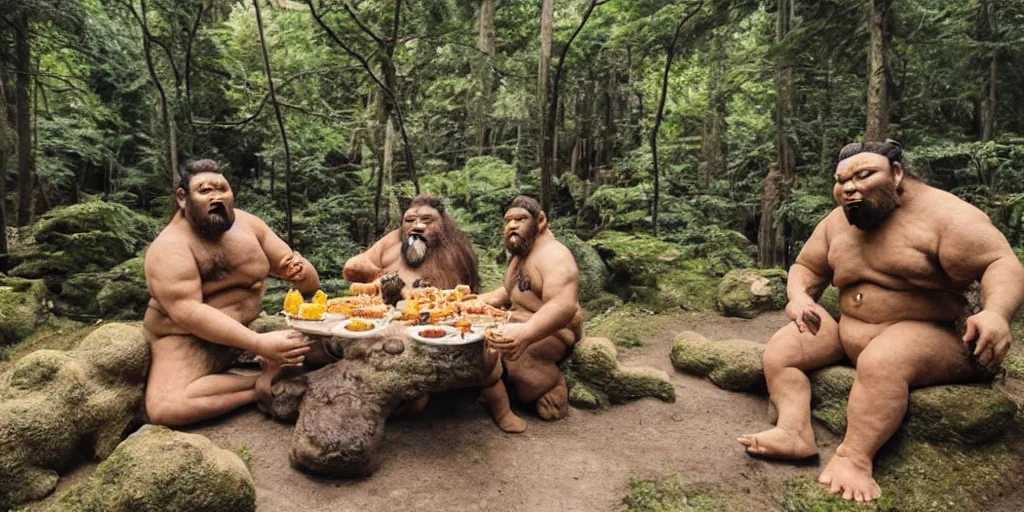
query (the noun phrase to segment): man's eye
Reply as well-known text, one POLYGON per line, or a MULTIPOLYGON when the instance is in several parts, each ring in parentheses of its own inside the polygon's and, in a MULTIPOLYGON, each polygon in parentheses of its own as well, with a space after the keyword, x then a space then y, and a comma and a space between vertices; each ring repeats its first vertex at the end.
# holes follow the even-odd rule
POLYGON ((858 179, 863 179, 868 177, 873 174, 871 171, 864 171, 857 174, 858 179))

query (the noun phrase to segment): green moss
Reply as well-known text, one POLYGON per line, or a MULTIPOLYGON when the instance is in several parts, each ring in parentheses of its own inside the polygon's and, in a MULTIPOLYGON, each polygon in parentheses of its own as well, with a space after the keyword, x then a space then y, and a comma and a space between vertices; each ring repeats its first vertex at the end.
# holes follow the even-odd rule
POLYGON ((662 479, 648 479, 630 478, 628 485, 628 494, 623 500, 624 510, 628 512, 711 512, 734 510, 733 508, 727 507, 714 497, 707 493, 685 489, 680 483, 677 476, 673 475, 662 479))
POLYGON ((80 268, 69 254, 60 250, 49 252, 33 252, 27 255, 24 261, 10 271, 10 276, 32 279, 37 279, 49 276, 61 276, 75 272, 80 268))
POLYGON ((908 435, 936 442, 956 442, 974 444, 993 441, 1009 429, 1017 412, 1017 407, 1014 401, 1000 391, 978 386, 949 385, 924 388, 911 393, 907 417, 904 427, 908 435))
POLYGON ((0 362, 0 374, 6 370, 14 364, 8 361, 15 361, 32 351, 41 349, 70 350, 82 339, 97 327, 95 324, 78 322, 64 317, 58 317, 52 319, 41 326, 27 338, 23 341, 9 347, 5 347, 7 352, 8 362, 0 362))
POLYGON ((105 319, 116 320, 142 319, 150 299, 149 291, 147 287, 144 269, 144 256, 138 256, 130 259, 118 265, 106 273, 107 281, 96 295, 96 300, 99 312, 105 319))
POLYGON ((0 276, 0 346, 13 344, 23 340, 45 321, 49 314, 47 304, 49 300, 49 294, 43 282, 38 280, 30 280, 0 276))
POLYGON ((251 448, 248 444, 246 444, 239 447, 236 452, 240 459, 242 460, 250 474, 254 473, 253 472, 253 456, 251 448))
POLYGON ((612 339, 617 346, 621 343, 632 344, 638 341, 642 344, 643 340, 655 334, 670 328, 678 319, 678 315, 661 314, 657 315, 634 305, 627 304, 609 310, 592 318, 586 322, 584 330, 587 335, 591 336, 612 339))
POLYGON ((566 363, 567 368, 571 370, 575 379, 585 384, 593 394, 598 393, 606 397, 610 403, 622 403, 626 401, 644 397, 655 397, 668 402, 675 402, 675 391, 666 374, 659 370, 643 367, 621 367, 617 361, 615 346, 605 338, 585 338, 576 345, 573 354, 566 363))
POLYGON ((838 320, 840 316, 839 297, 839 293, 837 288, 829 286, 824 291, 818 301, 821 306, 832 315, 834 319, 838 320))
POLYGON ((676 270, 668 271, 659 278, 654 296, 646 301, 640 301, 657 311, 664 311, 671 308, 680 308, 691 311, 710 311, 715 309, 715 300, 719 279, 708 274, 707 262, 697 260, 684 262, 682 270, 676 270))
POLYGON ((576 235, 568 231, 561 231, 556 234, 556 238, 570 250, 574 257, 580 272, 580 279, 578 297, 579 302, 585 303, 597 298, 603 293, 608 276, 608 271, 598 252, 588 244, 579 239, 576 235))
POLYGON ((718 308, 724 315, 750 319, 765 311, 771 310, 777 301, 779 283, 773 282, 756 270, 750 269, 731 270, 722 278, 718 286, 716 300, 718 308))
POLYGON ((733 391, 764 390, 765 385, 762 360, 765 345, 747 340, 710 341, 699 333, 688 331, 678 335, 673 344, 670 357, 675 368, 686 373, 700 377, 706 377, 713 383, 721 388, 733 391))
POLYGON ((985 509, 981 505, 1021 479, 1015 475, 1016 460, 1005 445, 999 444, 981 447, 957 445, 937 445, 904 439, 895 439, 880 452, 875 462, 875 476, 882 490, 882 497, 872 504, 856 504, 828 494, 824 486, 807 477, 797 477, 786 482, 781 493, 780 504, 783 510, 796 512, 931 511, 949 511, 985 509))
POLYGON ((41 510, 116 511, 153 510, 174 510, 237 511, 255 510, 256 486, 244 462, 232 452, 219 448, 202 436, 178 432, 162 427, 147 426, 131 436, 114 451, 109 458, 99 465, 93 475, 85 482, 70 489, 44 506, 41 510))
POLYGON ((645 234, 632 234, 614 231, 604 231, 588 242, 594 247, 603 258, 615 279, 635 285, 656 287, 658 275, 676 267, 676 261, 680 259, 682 250, 674 245, 645 234))
POLYGON ((600 392, 591 388, 585 383, 577 378, 571 369, 565 368, 563 371, 569 392, 569 402, 575 407, 582 409, 605 409, 611 404, 607 396, 600 392))
POLYGON ((625 187, 617 187, 605 185, 597 188, 585 201, 578 214, 579 224, 587 227, 591 234, 604 230, 613 230, 630 231, 647 229, 650 225, 649 213, 649 200, 647 194, 647 187, 643 186, 625 187))
POLYGON ((846 417, 846 411, 849 394, 852 388, 855 376, 855 370, 850 367, 837 365, 809 373, 812 389, 812 416, 823 423, 830 431, 838 435, 844 434, 847 426, 846 417))

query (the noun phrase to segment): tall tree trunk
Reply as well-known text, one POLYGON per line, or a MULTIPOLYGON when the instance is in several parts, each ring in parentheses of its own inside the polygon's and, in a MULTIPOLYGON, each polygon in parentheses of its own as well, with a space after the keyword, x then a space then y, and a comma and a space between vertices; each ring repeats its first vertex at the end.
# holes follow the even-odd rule
POLYGON ((653 233, 658 235, 658 219, 660 207, 660 172, 657 145, 660 128, 662 122, 667 95, 668 77, 675 55, 676 47, 683 25, 703 8, 703 1, 676 25, 672 40, 666 49, 666 59, 661 82, 661 89, 658 106, 655 115, 655 120, 650 137, 650 144, 652 155, 652 167, 654 186, 654 196, 651 210, 653 233))
POLYGON ((868 68, 867 113, 866 141, 884 141, 888 135, 890 112, 890 95, 889 86, 892 74, 890 57, 892 36, 890 18, 890 9, 892 0, 869 0, 870 9, 869 22, 870 42, 868 68))
POLYGON ((723 30, 715 30, 711 37, 709 88, 709 111, 706 117, 702 132, 702 150, 704 161, 700 168, 699 185, 703 190, 708 188, 713 177, 721 177, 726 173, 727 167, 726 117, 727 95, 724 84, 725 78, 726 55, 722 40, 727 36, 723 30))
POLYGON ((545 143, 546 118, 548 107, 548 84, 553 34, 554 12, 554 0, 542 0, 540 36, 540 51, 538 71, 537 108, 538 136, 538 150, 537 154, 542 168, 542 183, 543 181, 543 163, 545 143))
POLYGON ((591 0, 579 24, 568 40, 560 53, 551 90, 542 139, 544 143, 542 150, 541 202, 542 208, 547 214, 549 218, 553 217, 551 190, 556 157, 556 129, 558 114, 560 89, 566 57, 574 40, 582 30, 596 7, 607 1, 591 0))
MULTIPOLYGON (((982 74, 981 109, 981 140, 985 142, 993 140, 995 133, 995 123, 997 115, 996 89, 998 76, 997 50, 994 46, 987 58, 986 71, 982 74)), ((979 41, 989 42, 993 41, 992 23, 989 0, 979 0, 979 4, 977 20, 977 37, 979 41)))
MULTIPOLYGON (((146 0, 141 0, 140 6, 141 14, 137 14, 143 29, 143 49, 148 72, 152 81, 158 92, 160 99, 160 109, 169 158, 168 162, 171 168, 172 187, 177 185, 180 178, 178 159, 177 137, 175 123, 170 114, 166 92, 156 72, 152 56, 152 49, 151 36, 148 26, 148 17, 146 0)), ((134 13, 134 7, 130 2, 129 6, 134 13)))
POLYGON ((287 238, 289 246, 293 246, 292 206, 291 201, 291 155, 283 117, 276 97, 276 93, 272 75, 272 68, 265 38, 259 0, 252 0, 254 4, 264 70, 267 82, 269 98, 273 107, 284 149, 285 169, 286 213, 287 238))
POLYGON ((24 12, 15 18, 15 47, 16 59, 15 94, 18 167, 18 203, 17 226, 25 226, 31 222, 31 214, 33 183, 33 165, 31 141, 31 122, 29 89, 31 81, 31 62, 29 24, 28 12, 24 12))
POLYGON ((833 168, 833 159, 830 134, 830 128, 832 93, 832 76, 831 59, 826 64, 826 71, 824 85, 824 99, 819 109, 818 127, 821 137, 819 159, 819 166, 823 176, 830 174, 833 168))
POLYGON ((478 80, 480 89, 474 110, 476 133, 476 156, 483 156, 487 133, 487 123, 492 102, 493 86, 493 60, 496 54, 494 17, 495 11, 493 0, 482 0, 480 10, 478 47, 483 56, 479 59, 478 80))
MULTIPOLYGON (((775 119, 776 123, 776 162, 772 165, 766 178, 765 191, 762 203, 762 214, 758 237, 758 264, 763 267, 785 266, 786 262, 784 223, 776 219, 776 210, 782 201, 784 188, 781 184, 787 180, 791 180, 794 173, 796 160, 793 138, 792 118, 793 112, 793 79, 792 70, 787 66, 780 66, 775 71, 776 105, 775 119)), ((792 28, 793 17, 795 8, 793 0, 778 0, 776 35, 776 43, 783 41, 792 28)))
POLYGON ((384 232, 389 231, 391 224, 391 215, 392 211, 397 211, 397 205, 394 193, 394 178, 393 174, 395 133, 394 125, 391 116, 386 120, 385 129, 385 134, 383 148, 382 174, 383 178, 383 184, 386 190, 384 218, 382 224, 387 227, 384 232))
MULTIPOLYGON (((6 75, 5 71, 0 73, 0 272, 8 273, 8 243, 6 231, 7 227, 6 208, 6 190, 7 166, 8 157, 13 149, 12 133, 9 129, 7 110, 6 75)), ((4 63, 0 62, 0 68, 4 63)))

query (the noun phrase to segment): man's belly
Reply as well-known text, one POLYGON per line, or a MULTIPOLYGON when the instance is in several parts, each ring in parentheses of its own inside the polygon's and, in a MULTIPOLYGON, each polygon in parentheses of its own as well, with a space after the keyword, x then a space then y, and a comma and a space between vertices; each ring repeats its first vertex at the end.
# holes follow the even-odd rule
POLYGON ((892 290, 869 283, 862 282, 842 288, 840 292, 840 309, 844 317, 851 317, 867 324, 889 324, 900 321, 911 320, 943 322, 951 322, 963 314, 968 303, 961 293, 932 290, 892 290))
MULTIPOLYGON (((578 308, 577 313, 571 322, 565 326, 549 333, 545 333, 545 337, 552 336, 556 337, 568 345, 571 346, 582 339, 582 329, 583 319, 582 310, 578 308)), ((525 323, 533 316, 534 312, 513 304, 510 313, 510 321, 518 323, 525 323)))
MULTIPOLYGON (((247 325, 259 317, 262 307, 263 287, 255 288, 237 288, 223 291, 207 298, 204 302, 208 305, 220 311, 241 324, 247 325)), ((144 330, 147 337, 150 341, 173 335, 191 335, 192 333, 172 320, 163 308, 155 299, 151 299, 144 318, 144 330)))

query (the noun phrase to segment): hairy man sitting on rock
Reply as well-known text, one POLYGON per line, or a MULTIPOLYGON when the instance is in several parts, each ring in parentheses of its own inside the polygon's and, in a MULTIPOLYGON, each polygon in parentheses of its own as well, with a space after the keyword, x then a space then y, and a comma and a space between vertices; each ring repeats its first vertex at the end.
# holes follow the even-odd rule
POLYGON ((392 231, 364 252, 349 259, 344 266, 344 278, 350 282, 366 283, 373 282, 385 274, 396 272, 405 284, 405 288, 434 286, 444 289, 452 289, 461 284, 468 285, 475 293, 479 287, 479 267, 477 258, 469 238, 462 232, 437 196, 422 193, 414 198, 403 216, 401 228, 392 231))
POLYGON ((1024 299, 1024 270, 1005 239, 984 213, 955 196, 927 185, 910 173, 898 142, 851 143, 841 150, 835 174, 834 197, 839 206, 819 223, 789 272, 787 314, 793 321, 771 337, 764 354, 764 369, 771 398, 778 411, 777 428, 738 438, 752 455, 798 460, 817 454, 810 413, 811 386, 805 373, 850 358, 857 370, 848 405, 846 436, 818 480, 846 500, 873 501, 882 494, 872 475, 873 456, 899 427, 908 405, 909 388, 970 380, 1003 361, 1011 344, 1010 321, 1024 299), (966 319, 966 332, 957 331, 956 320, 965 313, 965 289, 976 280, 981 281, 984 309, 966 319), (839 289, 841 320, 837 323, 813 298, 830 282, 839 289))
POLYGON ((547 217, 536 200, 522 195, 513 200, 505 215, 505 246, 511 257, 504 286, 481 296, 482 300, 495 307, 510 307, 512 322, 499 329, 487 331, 487 345, 501 355, 518 400, 528 403, 535 403, 540 416, 547 420, 561 419, 568 413, 568 392, 564 377, 558 365, 582 336, 582 314, 577 299, 580 275, 573 254, 556 239, 548 228, 547 217))
POLYGON ((292 330, 256 334, 246 326, 260 315, 265 281, 270 275, 286 280, 303 293, 314 293, 320 286, 318 274, 310 263, 288 247, 261 219, 235 208, 232 190, 217 164, 211 160, 197 160, 184 165, 175 195, 176 213, 150 247, 145 258, 145 276, 152 297, 144 318, 144 331, 153 351, 145 401, 151 423, 178 426, 211 418, 256 400, 257 377, 222 373, 243 350, 258 353, 269 367, 301 364, 309 348, 307 338, 292 330))

